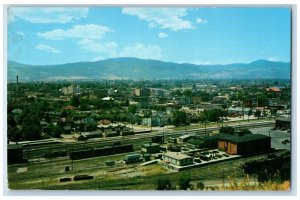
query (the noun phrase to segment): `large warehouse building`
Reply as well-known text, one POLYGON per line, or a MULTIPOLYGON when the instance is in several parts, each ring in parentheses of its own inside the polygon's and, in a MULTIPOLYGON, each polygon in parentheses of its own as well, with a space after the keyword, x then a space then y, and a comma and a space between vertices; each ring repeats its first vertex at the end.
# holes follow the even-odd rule
POLYGON ((266 153, 270 151, 271 147, 271 138, 267 136, 259 134, 249 134, 241 136, 233 135, 232 137, 220 138, 218 142, 218 149, 223 150, 227 153, 233 155, 254 155, 266 153))

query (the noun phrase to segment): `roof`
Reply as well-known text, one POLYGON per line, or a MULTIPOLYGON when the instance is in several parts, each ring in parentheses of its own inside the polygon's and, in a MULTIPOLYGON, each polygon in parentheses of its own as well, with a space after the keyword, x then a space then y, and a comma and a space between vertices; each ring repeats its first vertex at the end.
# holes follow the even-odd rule
POLYGON ((267 91, 280 92, 282 91, 277 87, 269 87, 271 88, 267 88, 267 91))
POLYGON ((206 141, 211 141, 215 140, 216 141, 229 138, 233 136, 232 135, 226 134, 221 134, 217 135, 205 135, 197 136, 194 138, 187 141, 187 143, 197 145, 204 143, 206 141))
POLYGON ((291 121, 290 117, 279 117, 275 119, 277 120, 275 121, 279 121, 290 122, 291 121))
POLYGON ((131 158, 140 158, 140 154, 130 154, 126 155, 127 160, 128 159, 131 158))
POLYGON ((151 145, 151 147, 155 146, 159 146, 159 144, 155 143, 150 144, 148 143, 142 145, 145 147, 150 147, 151 145))
POLYGON ((224 140, 235 143, 241 143, 245 142, 261 140, 270 138, 270 137, 265 135, 259 134, 248 134, 241 136, 233 135, 220 138, 220 140, 224 140))
POLYGON ((178 160, 180 160, 188 158, 192 158, 193 157, 177 152, 168 152, 162 155, 164 155, 164 156, 172 158, 178 160))
POLYGON ((111 97, 106 97, 102 98, 102 100, 106 101, 115 100, 111 97))
POLYGON ((72 110, 77 109, 75 107, 71 106, 65 106, 64 109, 67 110, 72 110))

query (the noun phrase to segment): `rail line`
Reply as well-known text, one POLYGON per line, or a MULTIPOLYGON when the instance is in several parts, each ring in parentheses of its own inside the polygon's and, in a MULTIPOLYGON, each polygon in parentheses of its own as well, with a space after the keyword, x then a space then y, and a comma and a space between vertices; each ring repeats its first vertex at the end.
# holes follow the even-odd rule
MULTIPOLYGON (((100 138, 90 139, 90 140, 71 143, 46 144, 44 144, 31 146, 27 145, 29 146, 24 145, 24 152, 25 158, 33 158, 40 157, 48 153, 48 154, 54 151, 71 151, 81 149, 96 147, 102 147, 112 145, 119 142, 123 144, 129 143, 133 143, 135 144, 139 141, 146 142, 155 136, 162 136, 166 139, 172 137, 177 137, 186 134, 191 133, 195 133, 198 135, 203 135, 211 133, 216 130, 219 130, 220 127, 216 126, 216 127, 201 128, 185 130, 177 131, 159 131, 147 133, 144 133, 126 136, 118 136, 106 138, 100 138)), ((274 125, 274 122, 270 121, 265 121, 267 122, 246 123, 238 125, 232 125, 229 127, 240 128, 247 128, 252 127, 250 128, 264 127, 274 125)))

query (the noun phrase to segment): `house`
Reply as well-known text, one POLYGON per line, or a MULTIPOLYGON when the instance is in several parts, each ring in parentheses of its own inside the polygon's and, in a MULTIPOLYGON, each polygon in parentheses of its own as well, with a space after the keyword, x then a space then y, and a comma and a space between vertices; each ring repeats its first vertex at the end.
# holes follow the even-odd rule
POLYGON ((267 90, 265 91, 277 93, 281 93, 281 89, 280 89, 277 87, 270 87, 265 89, 267 90))
POLYGON ((185 166, 193 164, 193 159, 192 157, 179 152, 168 152, 162 155, 162 159, 167 163, 179 166, 185 166))
POLYGON ((142 124, 148 126, 162 126, 167 125, 170 120, 170 118, 165 114, 159 113, 157 114, 147 118, 143 118, 142 120, 142 124))
POLYGON ((219 139, 218 143, 218 147, 219 149, 224 151, 228 154, 237 155, 254 155, 263 154, 269 152, 271 148, 271 138, 265 135, 257 134, 246 134, 248 135, 244 135, 238 136, 240 135, 235 135, 224 137, 219 139))
POLYGON ((160 151, 160 145, 156 143, 146 143, 148 144, 143 144, 142 147, 141 151, 144 153, 152 154, 155 153, 159 153, 160 151))

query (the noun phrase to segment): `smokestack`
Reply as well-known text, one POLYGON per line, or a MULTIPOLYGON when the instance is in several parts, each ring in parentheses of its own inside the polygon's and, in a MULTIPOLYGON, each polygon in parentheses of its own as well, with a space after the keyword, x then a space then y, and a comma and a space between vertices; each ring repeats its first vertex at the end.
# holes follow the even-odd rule
POLYGON ((18 74, 16 77, 16 92, 18 92, 18 74))

